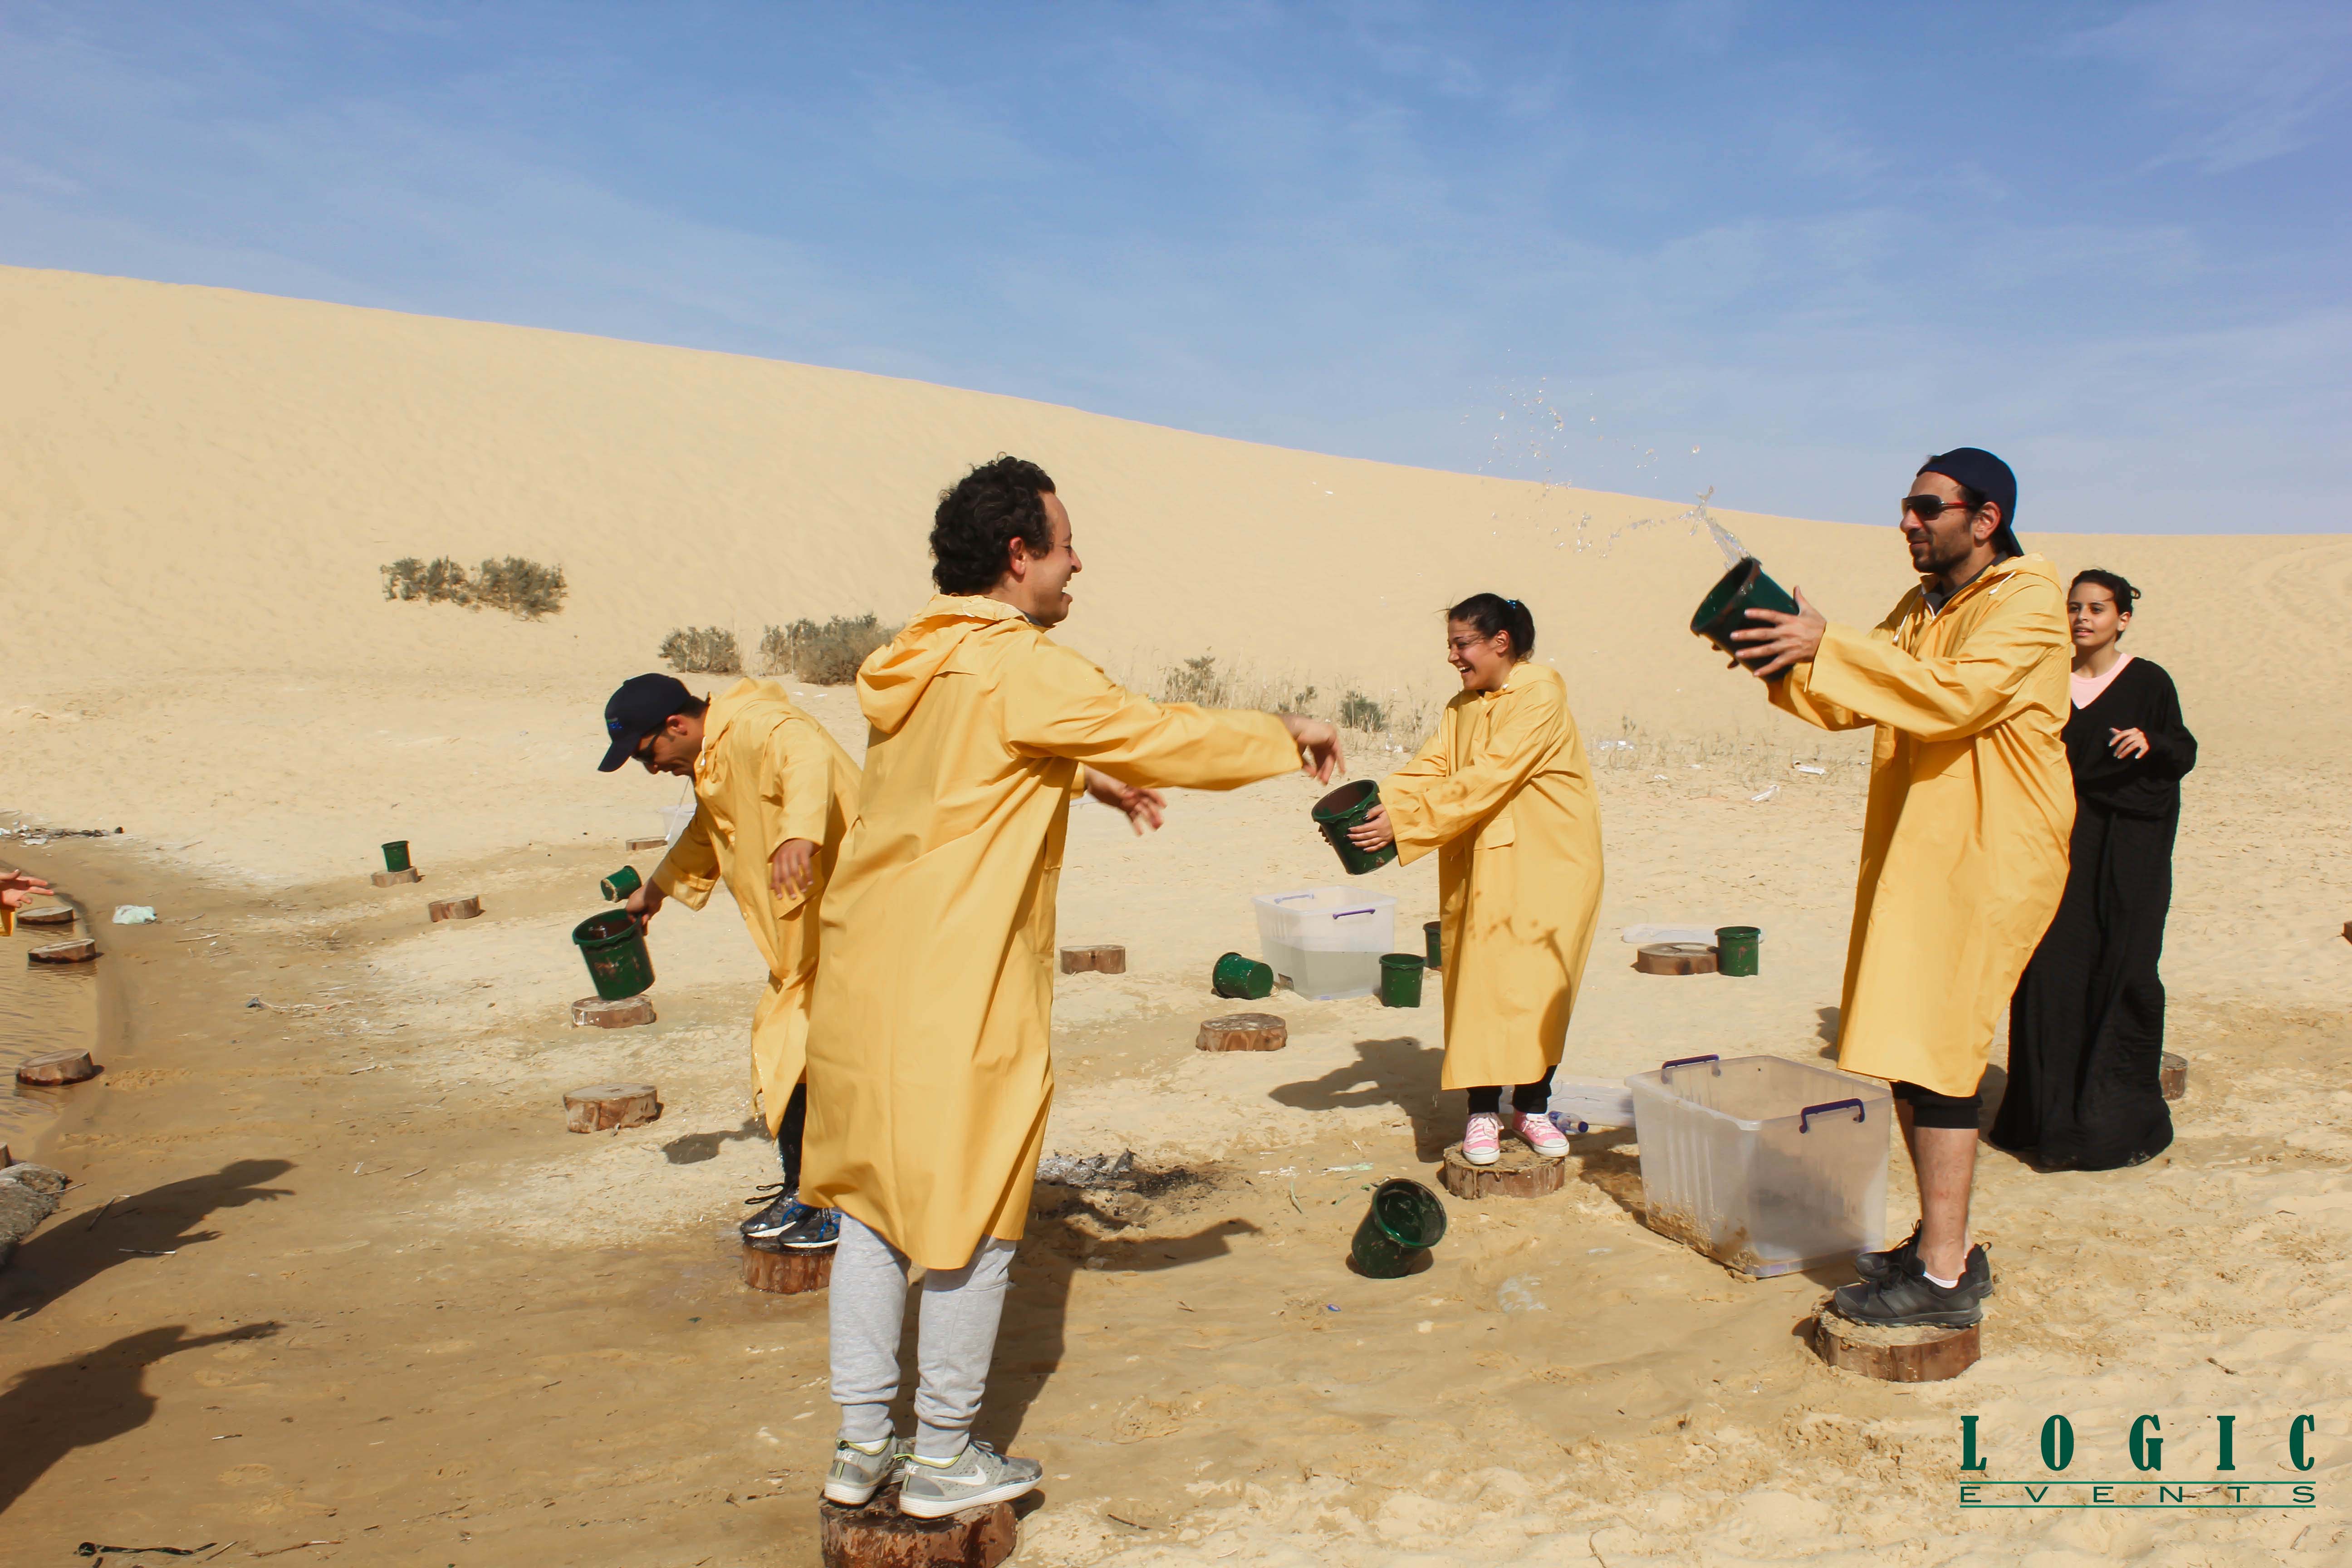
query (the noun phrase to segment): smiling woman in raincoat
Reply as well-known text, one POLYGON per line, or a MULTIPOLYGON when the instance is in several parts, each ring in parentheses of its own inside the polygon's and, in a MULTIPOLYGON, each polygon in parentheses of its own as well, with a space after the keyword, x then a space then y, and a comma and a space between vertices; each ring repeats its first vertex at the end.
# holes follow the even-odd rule
POLYGON ((1381 781, 1381 805, 1350 836, 1361 848, 1376 848, 1394 838, 1402 863, 1439 853, 1446 1041, 1441 1087, 1469 1090, 1462 1157, 1474 1165, 1499 1160, 1501 1087, 1515 1086, 1513 1128, 1539 1155, 1564 1155, 1569 1143, 1544 1114, 1594 931, 1603 882, 1599 807, 1587 757, 1556 670, 1528 661, 1535 642, 1533 617, 1519 602, 1480 593, 1447 611, 1448 658, 1463 681, 1433 737, 1413 760, 1381 781))
POLYGON ((942 497, 932 537, 939 594, 858 674, 859 702, 872 727, 861 799, 824 907, 824 952, 808 1047, 811 1098, 803 1192, 845 1214, 830 1291, 834 1394, 844 1416, 826 1497, 862 1503, 887 1475, 908 1262, 925 1267, 917 1427, 899 1507, 929 1516, 1015 1496, 1035 1484, 1037 1467, 967 1441, 984 1383, 1013 1242, 1022 1235, 1053 1094, 1050 1041, 1057 888, 1071 801, 1082 789, 1154 826, 1162 803, 1151 785, 1228 789, 1297 769, 1305 744, 1326 777, 1339 758, 1331 727, 1312 721, 1151 702, 1129 692, 1045 633, 1068 612, 1067 581, 1079 568, 1066 514, 1042 469, 1009 457, 978 468, 942 497))

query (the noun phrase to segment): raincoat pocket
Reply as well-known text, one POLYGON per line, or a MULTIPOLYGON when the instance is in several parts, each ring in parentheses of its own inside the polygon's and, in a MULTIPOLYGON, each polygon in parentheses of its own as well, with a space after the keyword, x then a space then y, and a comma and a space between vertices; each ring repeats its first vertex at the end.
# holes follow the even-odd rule
POLYGON ((1510 806, 1507 805, 1492 817, 1479 831, 1474 842, 1475 847, 1481 850, 1507 847, 1513 844, 1516 837, 1514 813, 1510 806))

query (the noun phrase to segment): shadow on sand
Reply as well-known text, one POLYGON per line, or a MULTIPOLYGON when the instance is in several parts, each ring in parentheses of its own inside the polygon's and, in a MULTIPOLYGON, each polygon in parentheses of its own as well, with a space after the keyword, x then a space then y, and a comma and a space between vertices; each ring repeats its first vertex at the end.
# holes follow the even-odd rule
POLYGON ((1270 1091, 1270 1099, 1287 1107, 1311 1111, 1391 1105, 1409 1118, 1418 1159, 1433 1164, 1443 1157, 1444 1150, 1461 1137, 1459 1115, 1449 1118, 1440 1112, 1439 1086, 1444 1050, 1412 1036, 1356 1041, 1357 1062, 1332 1068, 1317 1079, 1280 1086, 1270 1091))
POLYGON ((138 1252, 171 1252, 214 1239, 221 1233, 194 1227, 214 1213, 291 1194, 291 1189, 262 1185, 295 1168, 291 1161, 270 1159, 236 1161, 210 1174, 186 1178, 62 1215, 20 1246, 13 1265, 0 1275, 0 1317, 28 1318, 50 1303, 116 1266, 138 1260, 138 1252))

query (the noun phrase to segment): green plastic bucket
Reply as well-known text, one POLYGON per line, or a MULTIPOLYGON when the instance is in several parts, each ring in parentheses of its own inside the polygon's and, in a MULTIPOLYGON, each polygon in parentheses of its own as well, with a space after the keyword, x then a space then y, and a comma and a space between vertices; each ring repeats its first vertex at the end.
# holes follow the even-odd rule
POLYGON ((608 901, 618 902, 626 899, 642 886, 642 879, 633 867, 625 867, 600 881, 600 893, 608 901))
POLYGON ((1260 1000, 1270 996, 1275 986, 1275 974, 1269 963, 1250 960, 1237 952, 1229 952, 1219 958, 1213 970, 1213 991, 1215 995, 1226 998, 1260 1000))
POLYGON ((1367 1212, 1358 1226, 1351 1244, 1351 1256, 1358 1269, 1367 1277, 1391 1279, 1409 1274, 1420 1258, 1443 1239, 1448 1225, 1445 1208, 1438 1195, 1424 1185, 1405 1178, 1393 1178, 1381 1184, 1374 1191, 1367 1212))
POLYGON ((624 910, 607 910, 581 922, 571 933, 586 963, 599 998, 609 1001, 621 1000, 642 994, 653 984, 656 976, 645 940, 643 920, 624 910))
POLYGON ((1392 1007, 1419 1007, 1422 1003, 1423 980, 1427 972, 1426 963, 1421 955, 1407 953, 1382 954, 1380 960, 1379 996, 1382 1005, 1392 1007))
POLYGON ((1349 875, 1362 875, 1396 859, 1397 854, 1393 841, 1375 852, 1360 849, 1347 837, 1348 829, 1363 822, 1381 802, 1377 784, 1370 779, 1345 784, 1323 796, 1313 808, 1312 816, 1318 829, 1334 848, 1349 875))
POLYGON ((1689 626, 1693 634, 1707 639, 1723 651, 1735 656, 1741 645, 1729 641, 1731 632, 1762 627, 1763 623, 1748 620, 1746 611, 1759 608, 1794 615, 1800 609, 1793 598, 1764 573, 1758 559, 1748 557, 1726 573, 1701 603, 1689 626))
POLYGON ((1759 927, 1734 926, 1717 929, 1718 973, 1728 976, 1749 977, 1758 975, 1760 937, 1759 927))
POLYGON ((1443 931, 1442 921, 1433 921, 1423 924, 1426 954, 1425 964, 1429 970, 1443 970, 1443 931))
POLYGON ((409 840, 388 841, 381 846, 387 872, 397 872, 411 869, 409 840))

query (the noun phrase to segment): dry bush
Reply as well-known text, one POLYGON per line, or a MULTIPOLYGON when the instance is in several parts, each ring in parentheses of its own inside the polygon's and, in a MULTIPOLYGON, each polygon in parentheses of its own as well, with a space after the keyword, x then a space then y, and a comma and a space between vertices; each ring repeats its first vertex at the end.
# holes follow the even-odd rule
POLYGON ((475 610, 486 607, 504 610, 521 618, 533 619, 560 611, 568 590, 562 570, 515 556, 484 560, 470 579, 463 566, 448 557, 436 557, 428 563, 409 556, 380 568, 385 599, 457 604, 475 610))
POLYGON ((1206 654, 1181 659, 1162 668, 1156 681, 1138 682, 1160 701, 1297 713, 1320 718, 1374 737, 1386 747, 1401 742, 1408 751, 1425 738, 1434 727, 1440 705, 1394 691, 1384 700, 1349 686, 1336 702, 1322 697, 1320 684, 1303 684, 1289 677, 1265 677, 1251 671, 1221 668, 1216 656, 1206 654))
POLYGON ((715 627, 687 627, 672 631, 660 644, 659 656, 681 673, 739 674, 742 667, 737 642, 732 630, 715 627))
POLYGON ((866 658, 892 639, 902 627, 882 624, 872 612, 857 616, 833 616, 821 625, 804 617, 783 627, 769 626, 757 649, 762 674, 792 674, 809 685, 842 685, 853 682, 866 658))

